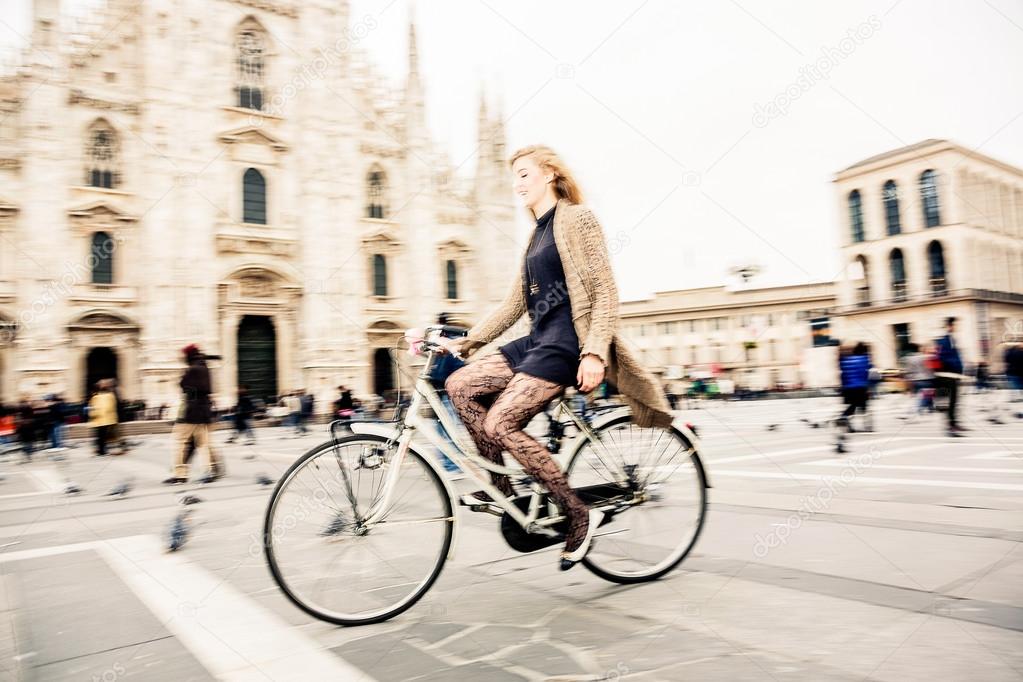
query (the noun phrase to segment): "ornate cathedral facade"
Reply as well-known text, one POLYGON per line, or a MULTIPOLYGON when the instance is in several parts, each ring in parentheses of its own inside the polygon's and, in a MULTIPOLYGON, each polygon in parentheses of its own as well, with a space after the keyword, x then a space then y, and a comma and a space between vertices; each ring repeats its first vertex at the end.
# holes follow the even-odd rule
POLYGON ((406 84, 390 92, 359 51, 358 40, 375 27, 371 17, 355 21, 343 0, 108 0, 91 21, 70 31, 60 16, 59 0, 35 0, 30 46, 19 66, 0 81, 0 400, 56 392, 80 401, 99 377, 117 377, 124 398, 171 404, 178 399, 182 346, 195 342, 211 356, 217 403, 230 404, 239 383, 264 398, 302 387, 326 400, 342 382, 359 394, 382 393, 396 385, 391 353, 406 327, 430 324, 441 311, 460 323, 473 323, 505 293, 517 249, 503 126, 481 100, 475 177, 465 182, 428 137, 414 26, 410 25, 406 84))

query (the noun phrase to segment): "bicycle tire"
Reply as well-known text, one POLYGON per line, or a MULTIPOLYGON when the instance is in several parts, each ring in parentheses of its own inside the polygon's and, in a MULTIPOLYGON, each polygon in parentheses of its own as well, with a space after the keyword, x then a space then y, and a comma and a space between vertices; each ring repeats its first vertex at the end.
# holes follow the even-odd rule
MULTIPOLYGON (((666 565, 660 566, 648 573, 642 574, 631 573, 629 574, 617 573, 603 567, 589 555, 582 560, 583 565, 594 574, 608 581, 623 584, 635 584, 656 580, 673 570, 689 555, 700 536, 705 525, 707 512, 707 492, 708 484, 705 470, 694 443, 685 433, 670 425, 664 429, 683 442, 691 452, 688 456, 691 460, 699 491, 699 510, 691 539, 678 555, 672 558, 666 565)), ((587 448, 589 441, 584 441, 573 452, 565 467, 565 474, 573 488, 572 475, 576 464, 587 448)), ((609 421, 595 430, 598 437, 603 433, 632 421, 631 415, 623 415, 609 421)), ((642 504, 622 513, 626 516, 631 512, 642 509, 642 504)))
POLYGON ((408 610, 423 597, 439 577, 450 552, 455 520, 450 496, 436 471, 427 459, 410 447, 405 456, 419 460, 439 492, 443 502, 443 510, 447 518, 442 545, 435 565, 430 574, 413 593, 388 610, 363 617, 353 617, 328 612, 304 601, 288 584, 279 566, 273 543, 273 524, 274 512, 283 491, 305 464, 326 450, 332 449, 337 445, 347 445, 360 441, 371 442, 375 444, 387 443, 389 439, 373 434, 355 434, 332 441, 327 441, 312 448, 297 459, 279 480, 268 502, 263 525, 263 549, 272 578, 289 601, 306 613, 320 620, 343 626, 367 625, 388 620, 408 610))

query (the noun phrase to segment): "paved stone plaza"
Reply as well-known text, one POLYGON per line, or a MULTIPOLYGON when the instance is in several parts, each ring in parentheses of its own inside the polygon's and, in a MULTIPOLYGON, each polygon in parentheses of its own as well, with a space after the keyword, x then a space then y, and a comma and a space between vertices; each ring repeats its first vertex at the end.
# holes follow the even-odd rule
POLYGON ((205 500, 195 507, 196 530, 180 553, 162 549, 180 490, 158 485, 168 473, 171 437, 147 436, 129 456, 98 459, 84 443, 71 450, 66 462, 52 462, 42 453, 30 464, 3 463, 0 501, 0 679, 21 680, 577 680, 1018 680, 1023 675, 1023 421, 1004 405, 1002 426, 987 421, 990 400, 967 394, 963 402, 968 438, 946 439, 937 414, 907 424, 894 416, 905 407, 900 396, 884 397, 877 409, 876 432, 852 435, 848 455, 835 455, 830 429, 809 426, 837 411, 836 399, 788 400, 708 405, 682 414, 699 425, 712 484, 709 520, 693 555, 663 581, 633 587, 608 584, 580 567, 561 574, 553 551, 519 555, 499 538, 494 517, 460 511, 455 555, 430 593, 411 610, 387 623, 345 630, 309 618, 286 601, 272 582, 257 543, 269 490, 254 481, 259 472, 276 479, 297 455, 326 437, 323 427, 300 439, 279 428, 261 429, 257 446, 225 445, 226 431, 215 434, 228 459, 229 478, 193 491, 205 500), (125 499, 112 499, 103 494, 129 477, 135 488, 125 499), (78 497, 61 495, 66 475, 85 489, 78 497))

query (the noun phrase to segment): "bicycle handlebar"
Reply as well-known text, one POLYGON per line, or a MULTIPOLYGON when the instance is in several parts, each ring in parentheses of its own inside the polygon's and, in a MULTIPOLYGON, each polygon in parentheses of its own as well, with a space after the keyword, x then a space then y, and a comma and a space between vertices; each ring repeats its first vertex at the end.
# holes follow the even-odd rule
POLYGON ((443 324, 438 324, 426 327, 427 333, 434 331, 438 331, 443 335, 450 337, 462 337, 466 336, 469 330, 467 328, 443 324))

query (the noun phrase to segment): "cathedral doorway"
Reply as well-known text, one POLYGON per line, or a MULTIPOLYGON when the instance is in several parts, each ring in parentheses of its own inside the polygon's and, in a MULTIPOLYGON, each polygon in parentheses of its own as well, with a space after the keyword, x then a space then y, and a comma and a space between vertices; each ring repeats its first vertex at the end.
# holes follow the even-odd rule
POLYGON ((244 315, 239 323, 237 333, 237 386, 247 386, 250 397, 259 398, 269 403, 275 399, 278 394, 277 369, 277 336, 272 318, 264 315, 244 315))
POLYGON ((83 393, 86 397, 96 390, 96 383, 104 379, 118 379, 118 360, 116 352, 111 347, 94 347, 87 353, 86 360, 85 384, 83 393))
POLYGON ((394 388, 394 368, 389 348, 376 348, 373 354, 373 389, 376 394, 386 399, 390 397, 390 393, 394 388))

